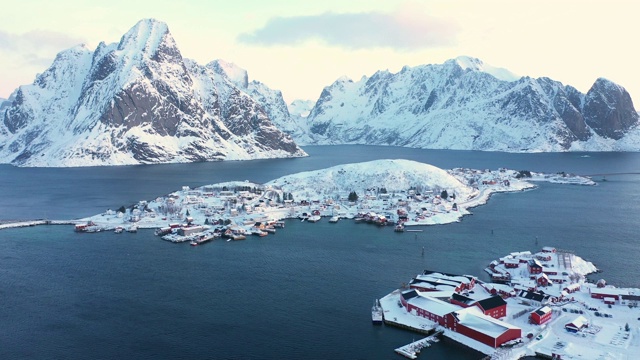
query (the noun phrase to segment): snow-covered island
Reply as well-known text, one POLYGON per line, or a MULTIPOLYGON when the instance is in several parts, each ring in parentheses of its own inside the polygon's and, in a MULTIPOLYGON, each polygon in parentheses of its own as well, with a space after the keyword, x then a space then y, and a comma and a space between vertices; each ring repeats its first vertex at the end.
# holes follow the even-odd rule
MULTIPOLYGON (((553 359, 633 359, 640 353, 640 333, 638 329, 640 289, 617 288, 600 279, 596 284, 587 281, 585 276, 598 271, 593 264, 572 253, 544 246, 539 252, 515 252, 491 262, 485 270, 491 275, 491 282, 485 282, 474 276, 449 274, 426 270, 412 279, 405 287, 394 291, 380 299, 385 323, 410 329, 420 333, 442 332, 446 336, 497 359, 518 359, 524 356, 536 356, 553 359)), ((410 344, 395 351, 414 360, 421 347, 410 344)))
POLYGON ((341 219, 352 219, 383 225, 393 225, 397 231, 403 231, 405 226, 444 224, 458 221, 465 215, 470 214, 470 208, 486 203, 492 193, 520 191, 534 187, 533 181, 548 181, 590 185, 595 183, 589 178, 564 174, 547 174, 503 169, 493 170, 453 169, 447 171, 428 164, 408 160, 396 159, 341 165, 322 170, 305 172, 289 175, 261 184, 244 181, 229 182, 203 186, 195 189, 185 188, 150 201, 141 201, 137 204, 79 220, 78 231, 118 230, 156 227, 165 239, 177 242, 194 240, 203 235, 208 237, 214 232, 223 232, 241 239, 247 233, 262 235, 273 230, 276 221, 289 218, 299 218, 313 222, 329 216, 334 223, 341 219))

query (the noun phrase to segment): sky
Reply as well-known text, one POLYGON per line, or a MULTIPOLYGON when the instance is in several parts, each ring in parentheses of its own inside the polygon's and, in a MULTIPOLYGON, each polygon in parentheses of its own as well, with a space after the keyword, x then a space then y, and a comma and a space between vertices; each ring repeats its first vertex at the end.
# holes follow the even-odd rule
POLYGON ((287 102, 297 99, 317 100, 323 88, 344 75, 356 81, 379 70, 399 71, 405 65, 439 64, 459 56, 475 57, 490 65, 505 68, 519 75, 536 77, 548 77, 586 92, 597 78, 604 77, 625 87, 633 97, 636 108, 640 108, 640 72, 637 68, 637 6, 634 1, 553 0, 482 0, 328 0, 318 1, 296 0, 171 0, 123 0, 101 1, 58 0, 54 2, 41 0, 11 1, 0 8, 0 98, 7 98, 20 85, 33 83, 36 75, 49 67, 58 52, 82 43, 94 50, 100 41, 114 43, 141 19, 152 18, 166 22, 183 56, 204 64, 216 59, 223 59, 247 70, 250 80, 257 80, 274 89, 281 90, 287 102))

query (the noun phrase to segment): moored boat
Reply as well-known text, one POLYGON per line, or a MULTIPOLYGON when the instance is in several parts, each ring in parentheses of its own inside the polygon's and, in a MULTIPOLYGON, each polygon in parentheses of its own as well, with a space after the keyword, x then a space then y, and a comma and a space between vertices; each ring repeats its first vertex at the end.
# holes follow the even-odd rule
POLYGON ((376 299, 372 308, 371 317, 372 315, 372 323, 378 325, 383 323, 383 310, 380 304, 378 299, 376 299))
POLYGON ((334 216, 329 219, 329 223, 337 223, 339 221, 339 217, 338 216, 334 216))

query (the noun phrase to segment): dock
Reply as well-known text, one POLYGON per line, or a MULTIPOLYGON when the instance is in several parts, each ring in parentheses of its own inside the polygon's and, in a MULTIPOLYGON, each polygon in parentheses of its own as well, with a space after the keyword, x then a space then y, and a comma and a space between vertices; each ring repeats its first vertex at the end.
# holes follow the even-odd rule
POLYGON ((395 349, 395 352, 410 359, 416 359, 421 350, 431 346, 431 344, 439 341, 440 340, 436 337, 443 333, 439 331, 425 338, 415 341, 411 343, 395 349))

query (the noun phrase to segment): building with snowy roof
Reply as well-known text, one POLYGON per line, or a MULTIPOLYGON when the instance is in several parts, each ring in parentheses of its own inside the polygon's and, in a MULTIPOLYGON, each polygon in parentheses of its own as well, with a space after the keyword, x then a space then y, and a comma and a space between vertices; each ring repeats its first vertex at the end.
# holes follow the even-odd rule
POLYGON ((536 259, 532 259, 528 261, 527 267, 530 274, 539 274, 543 272, 543 268, 539 261, 536 259))
POLYGON ((530 313, 530 319, 532 323, 539 325, 541 325, 551 320, 552 314, 552 309, 548 306, 544 306, 530 313))
POLYGON ((581 315, 569 323, 565 324, 565 329, 570 332, 576 333, 584 328, 588 327, 589 324, 588 321, 584 316, 581 315))
POLYGON ((591 293, 591 297, 593 298, 605 300, 605 303, 613 304, 617 301, 621 299, 623 295, 629 295, 629 290, 616 288, 604 287, 592 288, 590 287, 589 289, 591 293))
POLYGON ((409 313, 426 318, 439 324, 445 327, 445 316, 454 311, 460 309, 460 307, 444 301, 425 295, 414 289, 402 293, 400 299, 402 304, 409 313))
POLYGON ((466 296, 454 293, 449 301, 453 304, 465 308, 475 306, 485 315, 495 318, 501 318, 506 316, 507 304, 502 297, 497 295, 479 300, 470 298, 466 296))
POLYGON ((518 327, 485 315, 476 307, 471 307, 456 311, 449 314, 446 323, 450 325, 447 327, 454 331, 486 345, 496 348, 509 341, 521 338, 522 334, 522 330, 518 327))
POLYGON ((527 300, 530 303, 534 305, 541 306, 548 304, 550 302, 551 296, 540 292, 522 290, 518 296, 522 298, 527 300))
POLYGON ((466 275, 456 275, 425 270, 422 274, 415 277, 410 283, 410 287, 422 291, 441 291, 452 290, 456 292, 473 289, 475 285, 475 277, 466 275))

